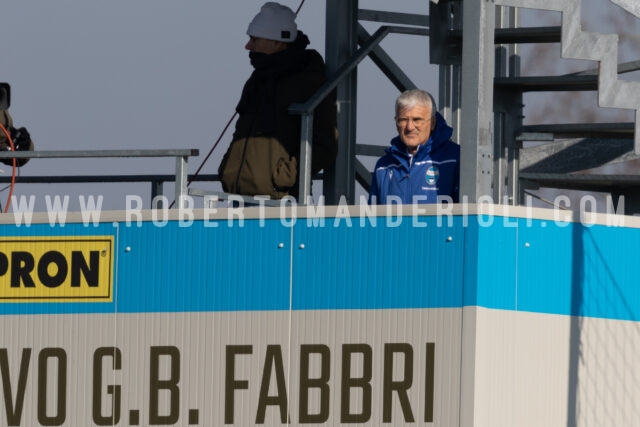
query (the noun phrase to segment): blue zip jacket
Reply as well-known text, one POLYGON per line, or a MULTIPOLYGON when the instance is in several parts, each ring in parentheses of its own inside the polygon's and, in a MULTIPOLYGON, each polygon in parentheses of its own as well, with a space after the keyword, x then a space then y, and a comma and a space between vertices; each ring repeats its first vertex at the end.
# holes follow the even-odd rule
POLYGON ((390 148, 386 149, 386 154, 378 160, 372 175, 372 179, 369 197, 369 204, 388 204, 388 196, 398 196, 403 204, 420 203, 437 203, 437 196, 450 196, 455 204, 459 201, 460 147, 450 139, 453 131, 440 114, 436 112, 436 125, 427 142, 419 147, 415 155, 410 156, 399 136, 392 139, 390 148), (414 200, 414 196, 419 196, 414 200))

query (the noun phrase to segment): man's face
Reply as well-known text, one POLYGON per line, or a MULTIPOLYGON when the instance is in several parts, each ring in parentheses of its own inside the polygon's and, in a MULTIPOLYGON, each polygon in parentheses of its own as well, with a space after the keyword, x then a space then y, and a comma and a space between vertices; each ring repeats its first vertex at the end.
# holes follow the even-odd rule
POLYGON ((414 154, 417 150, 418 146, 424 144, 429 138, 431 132, 435 126, 431 119, 431 106, 417 105, 415 107, 401 111, 396 118, 396 125, 400 138, 407 148, 410 154, 414 154))
POLYGON ((286 44, 283 42, 256 37, 251 36, 245 47, 248 51, 259 53, 263 53, 268 55, 274 53, 284 50, 286 48, 286 44))

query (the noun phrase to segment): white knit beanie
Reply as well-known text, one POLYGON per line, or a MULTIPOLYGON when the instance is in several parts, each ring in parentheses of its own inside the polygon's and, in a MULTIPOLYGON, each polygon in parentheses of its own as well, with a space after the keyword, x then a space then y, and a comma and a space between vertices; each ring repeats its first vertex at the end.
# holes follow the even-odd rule
POLYGON ((248 26, 247 33, 249 36, 285 42, 293 42, 297 36, 297 26, 295 22, 295 14, 290 8, 275 2, 267 2, 262 7, 260 11, 254 18, 248 26))

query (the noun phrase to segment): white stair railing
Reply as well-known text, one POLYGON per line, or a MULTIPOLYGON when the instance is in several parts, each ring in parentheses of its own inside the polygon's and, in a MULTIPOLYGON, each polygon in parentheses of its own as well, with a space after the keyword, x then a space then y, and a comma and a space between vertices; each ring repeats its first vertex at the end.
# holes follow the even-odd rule
MULTIPOLYGON (((562 58, 568 58, 599 61, 598 86, 598 103, 599 107, 631 109, 635 110, 635 131, 634 150, 636 154, 640 154, 640 82, 627 81, 618 79, 618 35, 586 32, 582 31, 581 22, 581 0, 496 0, 497 5, 554 11, 562 12, 562 58)), ((640 18, 640 0, 610 0, 617 5, 640 18)))

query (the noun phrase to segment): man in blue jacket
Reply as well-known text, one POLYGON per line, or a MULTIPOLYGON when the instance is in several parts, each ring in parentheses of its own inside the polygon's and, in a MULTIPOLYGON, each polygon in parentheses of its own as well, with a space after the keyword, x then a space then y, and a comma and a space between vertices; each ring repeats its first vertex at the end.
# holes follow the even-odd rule
POLYGON ((391 140, 391 147, 386 150, 386 154, 377 161, 372 177, 369 199, 369 204, 384 204, 391 203, 390 196, 397 196, 402 204, 419 203, 438 203, 438 196, 449 196, 452 202, 457 203, 459 199, 460 147, 450 139, 453 130, 436 110, 436 103, 428 92, 416 89, 403 92, 397 99, 395 107, 395 119, 398 135, 391 140))

